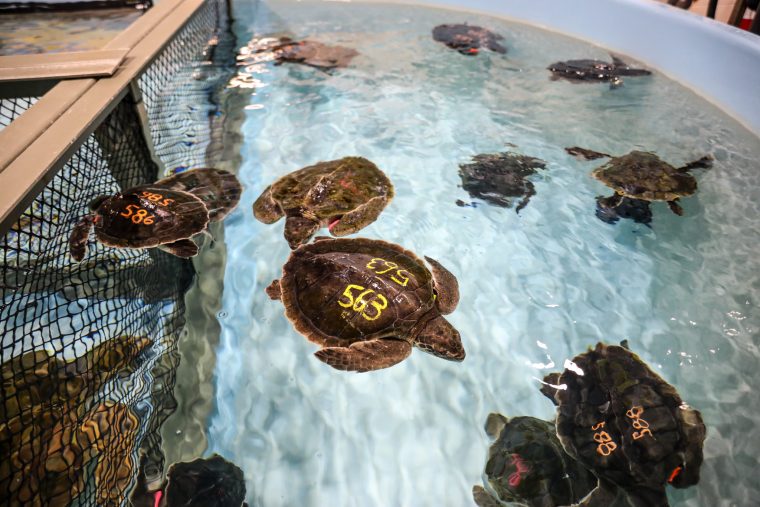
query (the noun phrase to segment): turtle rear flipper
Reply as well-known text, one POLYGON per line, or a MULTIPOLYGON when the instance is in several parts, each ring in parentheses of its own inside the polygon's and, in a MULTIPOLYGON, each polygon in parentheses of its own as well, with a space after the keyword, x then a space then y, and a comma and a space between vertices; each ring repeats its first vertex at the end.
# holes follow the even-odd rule
POLYGON ((492 40, 493 41, 489 41, 488 46, 487 44, 488 49, 497 53, 504 54, 508 53, 507 52, 507 48, 497 42, 492 40))
POLYGON ((86 254, 88 249, 88 245, 89 235, 94 223, 94 215, 88 215, 75 225, 70 236, 69 243, 70 256, 77 262, 81 262, 86 254))
POLYGON ((677 215, 682 216, 684 212, 682 207, 678 204, 677 199, 669 201, 667 203, 670 209, 673 213, 677 215))
POLYGON ((285 223, 284 236, 291 249, 295 249, 302 244, 307 243, 312 236, 320 227, 320 222, 305 217, 297 216, 288 216, 285 223))
POLYGON ((330 224, 329 230, 332 235, 339 237, 354 233, 365 227, 375 221, 388 203, 389 199, 384 196, 376 196, 352 211, 343 215, 337 222, 330 224))
POLYGON ((199 252, 198 246, 190 239, 185 239, 158 246, 158 248, 168 253, 181 258, 188 258, 196 256, 199 252))
POLYGON ((680 172, 687 172, 693 169, 702 168, 707 169, 711 168, 713 163, 713 159, 709 154, 697 160, 691 162, 677 169, 680 172))
POLYGON ((425 260, 430 264, 436 293, 436 305, 441 314, 446 315, 452 313, 458 304, 459 300, 459 290, 457 278, 437 261, 429 257, 425 256, 425 260))
POLYGON ((281 290, 280 281, 276 279, 270 285, 266 287, 265 291, 271 300, 281 300, 281 290))
POLYGON ((424 351, 446 360, 461 361, 465 359, 465 351, 461 341, 460 333, 445 319, 440 315, 427 322, 422 329, 414 339, 414 345, 424 351))
POLYGON ((484 427, 487 435, 493 440, 497 439, 506 425, 509 423, 509 419, 503 415, 498 413, 490 413, 488 416, 484 427))
POLYGON ((362 372, 383 369, 394 365, 400 362, 410 355, 412 347, 407 341, 391 338, 377 339, 353 343, 347 347, 327 347, 321 349, 314 354, 318 359, 339 370, 362 372))
POLYGON ((503 504, 497 500, 491 495, 481 486, 475 485, 472 489, 473 498, 476 504, 480 507, 501 507, 503 504))

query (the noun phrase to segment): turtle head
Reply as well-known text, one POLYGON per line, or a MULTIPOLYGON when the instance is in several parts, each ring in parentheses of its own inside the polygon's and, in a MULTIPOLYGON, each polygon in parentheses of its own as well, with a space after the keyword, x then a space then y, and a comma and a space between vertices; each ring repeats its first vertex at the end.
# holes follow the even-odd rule
POLYGON ((443 316, 440 315, 428 321, 414 339, 413 344, 424 351, 432 354, 443 359, 460 362, 465 359, 465 351, 459 333, 443 316))
POLYGON ((308 242, 320 226, 319 222, 303 216, 287 216, 285 224, 284 236, 291 249, 296 249, 301 245, 308 242))

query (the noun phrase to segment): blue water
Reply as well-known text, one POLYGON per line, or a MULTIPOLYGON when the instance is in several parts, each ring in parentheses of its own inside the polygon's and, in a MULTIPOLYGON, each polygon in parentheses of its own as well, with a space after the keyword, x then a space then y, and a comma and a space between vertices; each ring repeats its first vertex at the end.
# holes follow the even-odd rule
POLYGON ((701 484, 683 491, 668 490, 672 506, 753 506, 760 494, 756 478, 760 448, 760 386, 758 215, 760 205, 759 140, 715 107, 661 73, 626 80, 623 89, 550 81, 546 65, 559 60, 610 57, 603 48, 531 27, 482 16, 433 9, 372 4, 273 0, 263 3, 234 2, 239 48, 255 37, 283 33, 353 47, 361 53, 348 68, 327 73, 306 67, 243 60, 228 92, 243 104, 239 175, 246 188, 239 208, 225 220, 226 269, 218 321, 221 329, 212 386, 214 403, 204 434, 208 453, 219 452, 245 469, 250 506, 471 506, 471 486, 480 483, 489 442, 482 428, 489 412, 552 418, 554 406, 538 392, 538 380, 596 342, 628 340, 632 349, 678 389, 685 401, 701 411, 708 428, 701 484), (468 356, 462 364, 449 363, 415 350, 407 360, 387 370, 357 375, 333 370, 312 357, 317 348, 296 332, 285 317, 281 303, 269 301, 263 290, 279 273, 290 252, 282 236, 283 224, 265 225, 254 220, 250 205, 274 179, 308 164, 358 154, 374 161, 394 182, 398 194, 379 219, 358 235, 392 241, 439 260, 459 278, 461 302, 449 320, 461 333, 468 356), (652 150, 676 167, 709 153, 717 160, 710 171, 696 171, 699 193, 682 201, 684 217, 673 215, 664 203, 654 203, 652 228, 624 220, 612 226, 594 217, 595 197, 612 193, 589 175, 600 163, 575 161, 562 148, 576 145, 619 155, 635 149, 652 150), (475 208, 458 208, 455 200, 473 201, 459 185, 458 167, 473 155, 510 149, 547 161, 547 169, 532 177, 537 193, 522 213, 481 203, 475 208), (464 57, 433 41, 429 32, 436 24, 468 21, 504 34, 509 53, 464 57))

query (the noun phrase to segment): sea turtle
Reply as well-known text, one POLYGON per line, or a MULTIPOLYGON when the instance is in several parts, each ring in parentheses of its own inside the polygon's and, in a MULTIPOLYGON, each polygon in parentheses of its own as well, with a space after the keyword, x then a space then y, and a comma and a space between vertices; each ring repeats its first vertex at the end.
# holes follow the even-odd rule
POLYGON ((275 57, 278 63, 287 62, 299 63, 324 70, 331 69, 338 67, 347 67, 351 60, 359 54, 356 50, 340 46, 330 46, 316 41, 304 40, 283 45, 275 50, 275 57))
MULTIPOLYGON (((80 426, 85 433, 90 424, 85 424, 100 410, 85 411, 86 403, 102 386, 131 364, 138 355, 153 342, 146 337, 120 337, 104 342, 72 361, 64 361, 44 350, 29 351, 2 364, 2 391, 3 403, 0 407, 0 454, 9 457, 0 463, 0 493, 4 493, 13 505, 69 505, 70 500, 82 492, 84 466, 98 454, 91 447, 97 443, 78 434, 80 426)), ((103 476, 116 473, 116 469, 103 472, 103 476)), ((113 442, 106 446, 113 451, 116 446, 113 442)))
POLYGON ((156 247, 178 257, 191 257, 198 254, 198 246, 190 238, 206 230, 209 222, 220 220, 237 205, 241 192, 241 187, 235 176, 223 170, 203 168, 183 172, 149 184, 137 186, 111 196, 101 196, 92 201, 90 207, 92 212, 75 225, 70 237, 70 254, 75 261, 82 261, 87 251, 90 230, 94 227, 97 240, 106 245, 119 248, 133 248, 137 249, 156 247))
POLYGON ((296 329, 311 341, 323 347, 315 353, 317 358, 337 369, 363 372, 392 366, 409 356, 413 346, 447 360, 462 361, 465 356, 459 333, 442 315, 453 312, 459 300, 458 282, 455 277, 438 262, 426 256, 432 273, 415 254, 395 244, 379 240, 318 238, 314 243, 300 247, 292 253, 283 268, 282 279, 273 281, 266 290, 271 299, 280 299, 285 307, 285 313, 296 329))
POLYGON ((578 502, 594 488, 597 480, 589 471, 565 452, 557 438, 554 423, 530 417, 520 417, 508 418, 500 414, 493 413, 488 416, 485 427, 486 432, 493 442, 489 450, 488 459, 485 469, 486 487, 474 486, 473 497, 480 507, 500 506, 502 502, 511 502, 530 507, 554 507, 578 502))
POLYGON ((245 501, 246 489, 243 471, 236 465, 226 460, 217 453, 208 458, 199 458, 189 462, 173 463, 168 470, 166 480, 155 488, 149 488, 141 460, 141 468, 137 483, 130 498, 132 507, 241 507, 246 506, 245 501))
POLYGON ((556 432, 565 450, 599 477, 599 485, 582 504, 592 506, 610 505, 609 499, 617 495, 616 487, 622 489, 633 506, 664 507, 668 505, 665 489, 666 483, 681 489, 697 483, 703 458, 702 449, 706 431, 700 412, 685 404, 675 389, 653 371, 635 354, 624 347, 598 343, 596 347, 575 357, 565 371, 546 376, 541 391, 557 405, 556 432))
POLYGON ((340 46, 331 46, 317 41, 307 40, 298 41, 288 37, 266 37, 252 40, 241 52, 239 59, 250 60, 254 63, 261 61, 274 61, 278 65, 285 62, 299 63, 323 70, 327 70, 339 67, 347 67, 351 60, 359 54, 356 50, 340 46))
POLYGON ((465 55, 473 56, 478 54, 481 47, 484 46, 490 50, 498 53, 505 54, 508 50, 497 41, 505 40, 503 36, 478 26, 465 24, 443 24, 435 27, 432 32, 433 39, 465 55))
POLYGON ((545 168, 545 162, 539 159, 511 152, 503 152, 494 154, 481 154, 473 156, 471 163, 460 165, 459 174, 462 180, 462 187, 473 197, 480 198, 492 204, 503 207, 512 207, 514 198, 523 198, 515 209, 517 213, 527 205, 530 199, 536 193, 533 183, 526 178, 545 168))
POLYGON ((266 188, 253 205, 254 217, 266 224, 274 223, 282 217, 286 217, 284 236, 292 249, 308 241, 320 227, 327 226, 333 236, 344 236, 356 232, 375 221, 394 195, 393 185, 384 173, 372 162, 362 157, 345 157, 338 160, 322 162, 292 172, 282 177, 266 188))
POLYGON ((612 63, 605 62, 601 60, 591 59, 586 59, 572 60, 561 62, 555 62, 548 67, 552 74, 551 80, 565 79, 574 82, 609 82, 612 89, 618 87, 623 84, 622 76, 637 76, 652 75, 650 70, 633 68, 618 57, 612 56, 612 63))
POLYGON ((603 203, 608 208, 614 208, 623 202, 624 197, 646 201, 666 201, 674 214, 683 215, 683 210, 677 201, 681 197, 693 195, 697 189, 697 181, 688 171, 697 168, 709 168, 712 164, 712 158, 708 155, 687 164, 680 168, 676 168, 663 161, 655 154, 650 152, 634 151, 622 156, 618 157, 582 148, 565 148, 568 153, 584 160, 592 160, 604 157, 611 157, 610 161, 594 170, 591 175, 613 189, 616 193, 603 203))

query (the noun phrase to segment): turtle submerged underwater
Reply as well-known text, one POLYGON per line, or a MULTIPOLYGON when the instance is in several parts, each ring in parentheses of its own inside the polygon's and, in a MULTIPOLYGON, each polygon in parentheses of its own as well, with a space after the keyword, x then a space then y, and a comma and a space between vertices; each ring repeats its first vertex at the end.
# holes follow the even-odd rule
POLYGON ((465 24, 444 24, 435 27, 432 32, 433 39, 444 44, 448 47, 457 51, 462 54, 472 56, 477 55, 481 47, 485 47, 492 51, 502 54, 506 53, 507 49, 497 41, 505 40, 503 36, 478 26, 465 24))
POLYGON ((504 152, 493 154, 481 154, 473 156, 471 163, 460 165, 459 174, 462 180, 462 187, 469 193, 471 197, 480 198, 492 204, 502 207, 511 207, 516 198, 523 198, 515 208, 516 214, 526 206, 535 192, 535 187, 528 177, 545 168, 546 163, 539 159, 511 152, 504 152))
POLYGON ((345 157, 338 160, 323 162, 294 171, 282 177, 266 188, 253 205, 254 217, 266 224, 274 223, 282 217, 286 217, 284 235, 291 249, 309 241, 319 228, 326 226, 333 236, 344 236, 358 231, 375 221, 394 196, 394 188, 387 176, 372 162, 362 157, 345 157))
MULTIPOLYGON (((613 210, 621 204, 630 206, 630 201, 624 202, 624 198, 646 201, 666 201, 672 212, 682 216, 683 210, 678 203, 679 198, 693 195, 697 189, 697 181, 688 171, 698 168, 710 168, 712 164, 712 157, 706 156, 677 168, 663 161, 655 154, 650 152, 634 151, 619 157, 613 157, 607 154, 577 147, 565 148, 568 153, 583 160, 592 160, 609 156, 610 161, 594 170, 592 176, 614 190, 615 194, 605 199, 602 204, 608 210, 613 210)), ((639 216, 645 217, 646 213, 638 210, 639 216)), ((638 202, 639 209, 643 206, 638 202)))
POLYGON ((72 361, 65 361, 44 350, 35 350, 13 358, 1 365, 3 403, 0 407, 0 450, 4 456, 0 471, 0 493, 5 494, 11 505, 48 506, 67 506, 84 491, 90 463, 95 463, 94 474, 97 505, 118 507, 132 476, 131 453, 139 424, 136 417, 128 406, 110 401, 102 402, 86 411, 87 403, 103 386, 131 364, 153 341, 144 337, 120 337, 104 342, 72 361))
POLYGON ((465 354, 459 333, 442 315, 453 312, 459 301, 458 282, 454 276, 435 260, 425 256, 431 270, 413 253, 395 244, 379 240, 318 238, 314 243, 302 246, 293 252, 283 268, 282 278, 274 281, 266 290, 271 299, 282 300, 286 315, 297 331, 322 348, 314 354, 317 358, 336 369, 362 372, 390 367, 410 356, 413 345, 444 360, 463 361, 465 354))
POLYGON ((91 212, 75 225, 69 239, 70 255, 75 261, 80 262, 87 253, 90 230, 94 228, 96 239, 105 245, 113 247, 139 249, 156 247, 178 257, 191 257, 198 254, 198 247, 191 238, 205 231, 209 223, 222 220, 239 202, 242 188, 235 175, 219 169, 204 168, 185 171, 149 184, 137 186, 111 196, 100 196, 90 204, 91 212))
POLYGON ((489 450, 485 472, 488 490, 480 486, 473 486, 474 501, 481 507, 498 507, 505 502, 534 507, 553 507, 571 504, 579 501, 595 487, 596 479, 589 471, 565 452, 556 436, 555 425, 551 422, 529 417, 508 418, 500 414, 492 413, 488 416, 485 426, 486 432, 493 442, 489 450))
POLYGON ((702 449, 706 431, 700 412, 685 404, 675 389, 653 371, 635 354, 624 347, 598 343, 596 347, 575 357, 572 368, 546 376, 541 391, 557 405, 556 431, 565 451, 594 473, 599 478, 599 485, 581 504, 591 506, 607 506, 617 496, 619 487, 624 493, 629 503, 637 507, 666 507, 668 503, 665 487, 669 484, 677 488, 685 488, 698 483, 703 454, 702 449))
POLYGON ((332 46, 316 41, 308 40, 296 41, 289 37, 267 37, 252 41, 247 45, 245 53, 241 55, 244 59, 250 54, 264 54, 263 60, 274 60, 278 65, 285 62, 302 64, 324 70, 347 67, 353 58, 359 54, 356 50, 341 46, 332 46))
POLYGON ((165 481, 153 488, 149 488, 144 468, 145 459, 141 457, 141 465, 136 485, 130 497, 131 507, 245 507, 246 488, 243 471, 236 465, 226 460, 217 453, 208 458, 199 458, 189 462, 174 463, 169 467, 165 481))
POLYGON ((589 59, 570 60, 562 62, 555 62, 548 67, 552 74, 551 80, 565 79, 572 82, 610 82, 610 88, 617 88, 623 84, 622 76, 639 76, 652 75, 650 70, 633 68, 618 57, 612 56, 612 63, 605 62, 601 60, 589 59))

